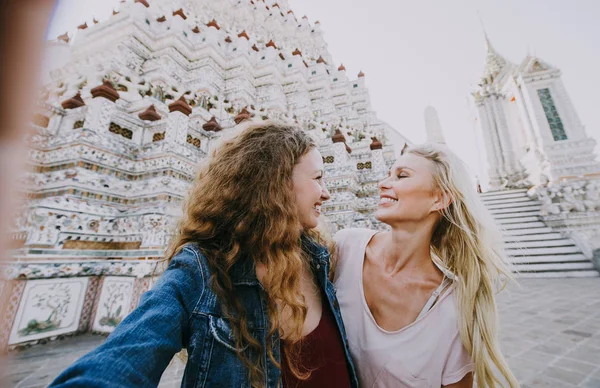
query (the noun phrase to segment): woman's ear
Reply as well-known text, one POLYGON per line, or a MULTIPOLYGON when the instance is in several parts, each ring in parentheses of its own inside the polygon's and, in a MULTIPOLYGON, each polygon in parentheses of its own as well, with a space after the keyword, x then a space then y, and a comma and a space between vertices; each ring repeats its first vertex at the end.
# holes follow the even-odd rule
POLYGON ((436 211, 441 211, 449 207, 452 202, 452 197, 450 193, 439 190, 438 190, 435 197, 435 201, 433 206, 433 210, 436 211))

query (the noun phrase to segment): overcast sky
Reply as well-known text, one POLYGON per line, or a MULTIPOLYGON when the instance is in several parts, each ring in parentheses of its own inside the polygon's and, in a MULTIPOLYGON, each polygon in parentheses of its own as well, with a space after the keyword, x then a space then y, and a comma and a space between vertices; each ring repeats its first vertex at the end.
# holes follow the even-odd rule
MULTIPOLYGON (((307 15, 311 23, 319 20, 335 64, 344 63, 348 74, 354 76, 361 70, 365 73, 373 107, 378 116, 414 142, 425 141, 423 111, 428 104, 434 106, 438 111, 443 131, 449 145, 471 165, 475 174, 479 166, 475 140, 470 93, 482 73, 485 52, 482 28, 477 13, 479 11, 492 44, 500 54, 513 63, 521 63, 528 51, 562 70, 563 80, 588 134, 600 140, 600 48, 600 0, 452 0, 288 0, 297 17, 307 15)), ((95 17, 103 21, 118 4, 119 0, 62 0, 58 5, 47 36, 52 39, 66 31, 75 32, 76 26, 95 17)))

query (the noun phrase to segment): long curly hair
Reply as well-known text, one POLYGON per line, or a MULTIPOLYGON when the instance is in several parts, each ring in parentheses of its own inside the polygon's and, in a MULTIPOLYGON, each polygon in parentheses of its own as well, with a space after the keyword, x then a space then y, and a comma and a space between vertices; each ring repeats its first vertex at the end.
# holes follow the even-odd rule
POLYGON ((512 278, 502 244, 502 237, 496 224, 478 196, 464 164, 457 156, 444 146, 429 144, 405 147, 402 152, 418 155, 432 161, 435 167, 433 175, 436 186, 450 198, 450 205, 441 211, 441 218, 434 231, 431 244, 432 256, 437 263, 455 275, 453 282, 457 296, 459 328, 462 342, 474 361, 477 387, 489 387, 504 386, 499 377, 494 373, 495 368, 511 388, 519 387, 519 383, 509 368, 501 352, 498 337, 498 314, 495 299, 495 293, 504 287, 507 280, 512 278))
POLYGON ((272 362, 280 368, 280 364, 275 358, 271 344, 275 334, 286 335, 283 350, 291 371, 300 379, 307 379, 311 372, 301 368, 298 359, 303 326, 307 313, 307 307, 300 289, 300 275, 309 268, 309 258, 299 244, 303 233, 322 243, 317 231, 303 231, 296 209, 292 178, 293 167, 316 145, 310 136, 299 127, 268 121, 248 127, 236 136, 223 142, 200 170, 190 190, 181 220, 167 251, 168 261, 186 244, 192 242, 197 244, 206 258, 212 274, 210 284, 223 306, 223 314, 230 322, 239 356, 248 369, 252 387, 263 387, 265 365, 261 365, 263 357, 249 357, 250 354, 261 354, 264 350, 258 339, 249 331, 247 314, 233 286, 231 272, 233 265, 246 260, 265 265, 266 273, 261 282, 266 292, 269 322, 266 343, 267 353, 272 362), (278 311, 287 308, 291 316, 291 329, 282 333, 278 311))

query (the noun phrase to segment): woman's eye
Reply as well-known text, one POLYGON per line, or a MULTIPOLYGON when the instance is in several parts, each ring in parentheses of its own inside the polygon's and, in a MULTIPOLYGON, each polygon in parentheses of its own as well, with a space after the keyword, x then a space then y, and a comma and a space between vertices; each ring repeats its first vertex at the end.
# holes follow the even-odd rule
POLYGON ((396 176, 399 178, 405 178, 409 176, 406 174, 400 174, 396 176))

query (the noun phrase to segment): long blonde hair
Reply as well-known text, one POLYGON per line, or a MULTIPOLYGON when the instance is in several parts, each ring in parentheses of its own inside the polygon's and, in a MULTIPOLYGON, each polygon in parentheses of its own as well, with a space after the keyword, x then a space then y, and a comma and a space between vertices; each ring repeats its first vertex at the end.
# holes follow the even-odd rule
POLYGON ((519 387, 519 383, 509 368, 501 352, 497 335, 499 324, 495 296, 496 292, 504 288, 508 279, 512 279, 503 247, 501 234, 493 219, 479 198, 465 165, 456 155, 443 146, 427 144, 407 147, 401 152, 418 155, 432 161, 435 167, 433 174, 436 186, 450 198, 450 205, 441 211, 441 218, 434 231, 431 244, 432 253, 441 259, 441 265, 455 276, 453 283, 457 297, 460 336, 463 344, 468 351, 475 365, 475 379, 479 387, 490 387, 503 386, 501 379, 494 374, 494 367, 499 371, 511 388, 519 387))
POLYGON ((311 137, 297 126, 266 121, 248 127, 235 137, 224 141, 201 170, 192 185, 182 218, 166 253, 169 260, 187 243, 196 242, 206 258, 212 273, 210 285, 222 304, 224 316, 229 319, 240 359, 248 369, 252 387, 263 386, 265 367, 262 363, 262 357, 250 357, 251 353, 260 354, 265 350, 249 329, 247 312, 236 294, 231 277, 232 267, 237 263, 248 260, 265 265, 266 273, 261 281, 266 292, 269 326, 266 341, 266 350, 270 360, 279 368, 281 364, 275 359, 272 347, 273 339, 281 330, 278 311, 287 307, 291 313, 291 328, 282 347, 292 373, 302 380, 311 375, 298 364, 299 349, 307 308, 300 289, 300 275, 309 266, 307 253, 303 251, 300 242, 302 233, 322 244, 318 231, 302 231, 296 208, 292 180, 293 169, 301 157, 317 146, 311 137))

